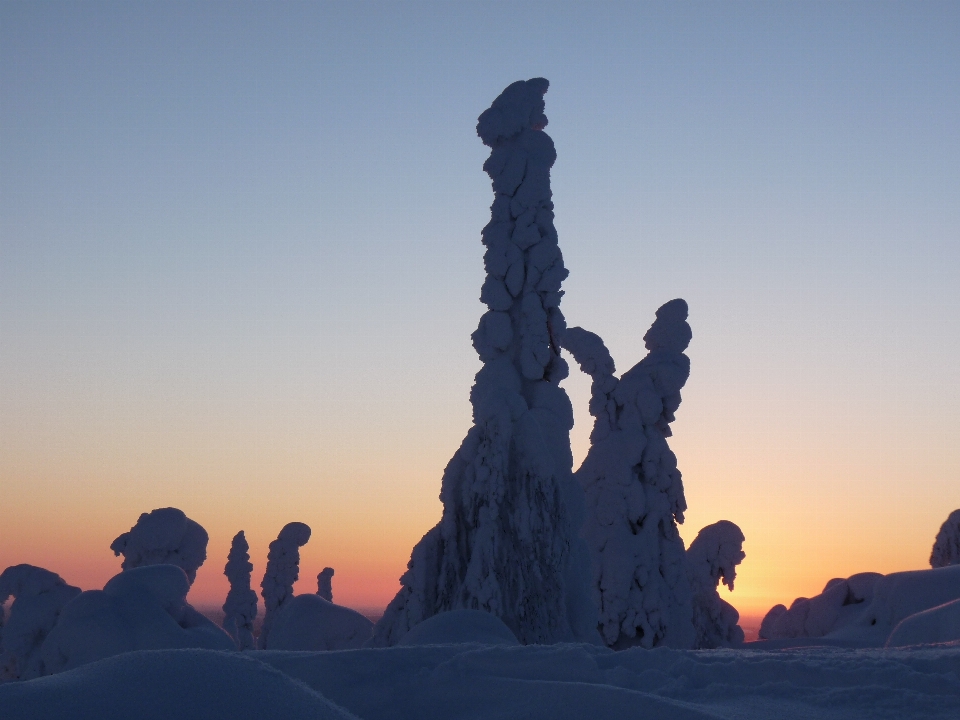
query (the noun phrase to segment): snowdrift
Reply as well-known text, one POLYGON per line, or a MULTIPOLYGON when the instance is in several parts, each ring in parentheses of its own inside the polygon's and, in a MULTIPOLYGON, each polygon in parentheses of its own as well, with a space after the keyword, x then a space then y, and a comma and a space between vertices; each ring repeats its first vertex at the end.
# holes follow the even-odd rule
POLYGON ((821 594, 809 599, 797 598, 788 610, 782 604, 772 608, 764 619, 760 631, 761 640, 780 641, 791 639, 816 638, 820 641, 851 647, 883 647, 899 624, 906 623, 895 645, 911 644, 909 638, 927 638, 916 642, 946 642, 958 639, 950 619, 955 611, 948 607, 935 616, 906 621, 916 615, 960 599, 960 564, 932 569, 900 572, 884 576, 874 573, 862 573, 846 579, 832 579, 821 594))
POLYGON ((291 597, 277 613, 269 639, 268 650, 338 650, 360 648, 372 635, 373 623, 361 614, 349 608, 334 604, 317 595, 305 594, 291 597))

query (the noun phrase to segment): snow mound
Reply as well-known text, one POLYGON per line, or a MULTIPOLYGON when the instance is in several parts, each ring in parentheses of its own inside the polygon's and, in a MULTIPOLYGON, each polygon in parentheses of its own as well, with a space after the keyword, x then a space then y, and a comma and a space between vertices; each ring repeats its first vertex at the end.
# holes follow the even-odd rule
POLYGON ((354 716, 287 675, 244 654, 196 650, 139 651, 105 659, 59 675, 0 687, 0 716, 6 720, 49 720, 56 717, 74 720, 169 720, 261 720, 265 718, 282 718, 286 720, 357 720, 354 716))
POLYGON ((174 508, 161 508, 141 515, 133 528, 115 539, 109 548, 118 556, 125 556, 121 566, 124 570, 159 564, 173 564, 183 569, 192 585, 195 579, 197 570, 205 561, 208 536, 204 528, 186 516, 181 510, 174 508))
POLYGON ((702 529, 686 552, 688 570, 693 596, 693 619, 697 634, 696 648, 710 648, 734 646, 743 642, 744 634, 739 625, 739 612, 720 597, 717 590, 721 582, 733 590, 737 566, 746 557, 741 547, 745 539, 739 527, 731 522, 722 520, 702 529))
POLYGON ((936 568, 951 565, 960 564, 960 508, 951 513, 941 527, 935 540, 929 561, 932 568, 936 568))
POLYGON ((960 641, 960 598, 944 604, 909 616, 897 624, 886 643, 886 647, 892 647, 960 641))
POLYGON ((56 625, 63 607, 80 593, 80 589, 69 585, 55 573, 32 565, 22 564, 5 569, 0 576, 0 681, 32 678, 44 674, 39 651, 50 630, 56 625), (11 605, 9 618, 5 620, 3 606, 10 596, 16 598, 11 605))
POLYGON ((399 644, 407 646, 470 643, 478 643, 488 645, 519 645, 516 637, 502 621, 489 613, 476 610, 454 610, 438 614, 428 619, 411 629, 401 640, 399 644))
POLYGON ((334 604, 317 595, 305 594, 296 596, 287 601, 276 615, 266 649, 275 650, 340 650, 358 648, 371 638, 373 623, 355 610, 334 604))
POLYGON ((828 582, 822 593, 812 598, 797 598, 788 610, 782 604, 772 608, 764 619, 760 631, 761 640, 776 640, 804 638, 819 638, 839 644, 856 647, 883 647, 896 626, 911 616, 960 598, 960 564, 941 568, 893 573, 885 576, 874 573, 862 573, 846 579, 834 579, 828 582))
POLYGON ((122 572, 110 580, 101 591, 83 591, 63 607, 59 620, 41 646, 40 655, 44 674, 52 674, 75 668, 104 658, 136 650, 178 648, 204 648, 218 650, 235 650, 234 642, 227 634, 185 601, 190 585, 184 570, 174 565, 152 565, 122 572))

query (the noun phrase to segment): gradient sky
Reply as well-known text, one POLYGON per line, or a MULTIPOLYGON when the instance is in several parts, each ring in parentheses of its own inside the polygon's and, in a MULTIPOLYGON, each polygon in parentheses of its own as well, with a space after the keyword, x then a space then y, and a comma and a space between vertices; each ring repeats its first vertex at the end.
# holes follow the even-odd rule
MULTIPOLYGON (((492 197, 475 119, 511 81, 543 75, 551 81, 546 110, 559 157, 552 174, 560 242, 570 274, 562 307, 569 322, 601 334, 623 372, 644 356, 642 337, 660 303, 683 296, 690 306, 692 372, 671 441, 684 475, 689 512, 680 532, 689 544, 700 527, 724 518, 741 525, 747 554, 730 601, 747 614, 818 592, 831 577, 925 567, 938 528, 960 496, 960 3, 751 3, 459 2, 185 3, 0 3, 0 568, 23 561, 46 566, 83 588, 99 587, 120 568, 108 545, 146 510, 175 505, 206 527, 212 538, 191 599, 220 604, 228 588, 221 573, 231 536, 245 529, 259 584, 269 540, 291 519, 311 525, 298 591, 313 591, 320 568, 334 566, 334 598, 353 607, 381 607, 392 597, 413 545, 438 519, 440 474, 470 425, 469 389, 479 364, 469 338, 481 313, 482 229, 492 197)), ((565 384, 575 405, 574 455, 581 460, 587 449, 589 379, 574 374, 565 384)))

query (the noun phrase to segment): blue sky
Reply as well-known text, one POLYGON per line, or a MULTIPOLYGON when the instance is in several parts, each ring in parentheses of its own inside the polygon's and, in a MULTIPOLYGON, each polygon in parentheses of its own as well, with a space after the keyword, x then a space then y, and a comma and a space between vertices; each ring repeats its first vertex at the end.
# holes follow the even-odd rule
MULTIPOLYGON (((740 523, 767 582, 776 557, 813 565, 813 555, 835 552, 837 571, 921 564, 939 524, 960 501, 960 80, 960 6, 954 3, 449 3, 3 3, 0 7, 0 475, 6 501, 0 519, 34 505, 27 484, 53 498, 108 495, 127 515, 164 504, 211 508, 241 519, 249 506, 224 498, 259 496, 266 483, 287 500, 266 501, 277 522, 318 494, 337 527, 404 508, 414 540, 436 520, 440 472, 469 426, 468 390, 479 364, 468 339, 481 313, 482 247, 478 239, 492 199, 475 118, 510 81, 543 75, 551 81, 546 110, 559 158, 552 175, 561 245, 570 274, 562 307, 569 321, 602 334, 623 371, 643 356, 642 336, 659 304, 681 295, 691 306, 693 372, 672 440, 684 472, 691 512, 685 537, 722 516, 740 523)), ((586 380, 574 376, 567 384, 576 405, 575 456, 586 451, 586 380)), ((48 518, 72 512, 52 499, 48 518)))

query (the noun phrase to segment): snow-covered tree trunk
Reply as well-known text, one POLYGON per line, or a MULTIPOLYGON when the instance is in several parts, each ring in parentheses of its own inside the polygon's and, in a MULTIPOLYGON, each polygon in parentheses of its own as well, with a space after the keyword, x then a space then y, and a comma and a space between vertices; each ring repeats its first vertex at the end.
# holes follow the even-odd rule
POLYGON ((69 585, 57 574, 36 566, 22 564, 6 568, 0 576, 0 682, 38 677, 44 673, 40 649, 45 639, 58 620, 62 609, 68 602, 81 593, 80 589, 69 585), (15 598, 10 608, 10 615, 5 622, 3 606, 11 595, 15 598))
POLYGON ((684 545, 677 528, 686 508, 680 470, 666 440, 671 434, 669 426, 681 401, 680 391, 689 374, 689 359, 683 353, 691 338, 685 301, 677 299, 663 305, 656 313, 656 320, 644 337, 648 356, 617 380, 614 363, 601 338, 580 328, 568 328, 562 343, 593 381, 590 411, 595 418, 590 451, 575 475, 586 492, 587 519, 582 531, 593 556, 593 597, 599 608, 599 628, 607 646, 622 648, 634 645, 692 647, 695 641, 692 619, 692 596, 686 570, 684 545))
POLYGON ((318 586, 317 595, 323 598, 329 602, 333 602, 332 585, 332 578, 334 574, 334 568, 325 567, 317 576, 318 586))
POLYGON ((720 597, 717 590, 722 581, 732 592, 736 575, 736 567, 745 557, 742 547, 745 538, 739 527, 731 522, 723 520, 702 528, 686 552, 688 570, 693 596, 693 619, 696 632, 696 648, 730 647, 741 644, 744 639, 743 630, 738 626, 739 614, 735 608, 720 597))
POLYGON ((196 577, 197 570, 205 561, 208 536, 204 528, 176 508, 162 508, 141 514, 135 526, 115 539, 109 548, 118 556, 122 554, 124 558, 121 566, 124 570, 156 564, 173 564, 183 569, 192 585, 196 577))
POLYGON ((960 564, 960 508, 951 513, 941 527, 935 540, 929 561, 932 568, 936 568, 960 564))
POLYGON ((470 394, 475 423, 444 472, 440 497, 444 506, 442 519, 414 548, 401 588, 375 629, 372 645, 394 645, 411 627, 440 612, 456 609, 480 609, 498 616, 523 643, 547 643, 573 639, 596 640, 595 615, 588 594, 589 553, 577 534, 583 515, 582 491, 573 479, 569 435, 573 420, 570 401, 558 384, 569 372, 557 345, 566 325, 559 307, 562 282, 567 275, 558 244, 550 186, 550 169, 556 157, 552 140, 543 130, 547 123, 543 98, 549 82, 540 78, 512 83, 479 118, 477 133, 492 151, 483 168, 491 176, 495 195, 489 224, 483 230, 486 276, 479 298, 489 307, 471 338, 483 363, 470 394))
POLYGON ((277 615, 284 605, 294 597, 293 586, 299 576, 299 548, 308 542, 311 534, 311 529, 305 523, 293 522, 283 527, 276 540, 270 543, 266 570, 261 585, 265 611, 258 644, 259 649, 268 649, 269 632, 277 615))
POLYGON ((240 650, 250 649, 254 647, 253 626, 257 613, 257 594, 251 587, 251 575, 253 566, 249 559, 249 548, 244 532, 240 530, 233 539, 224 572, 230 583, 230 588, 223 607, 224 614, 223 627, 236 642, 240 650))

